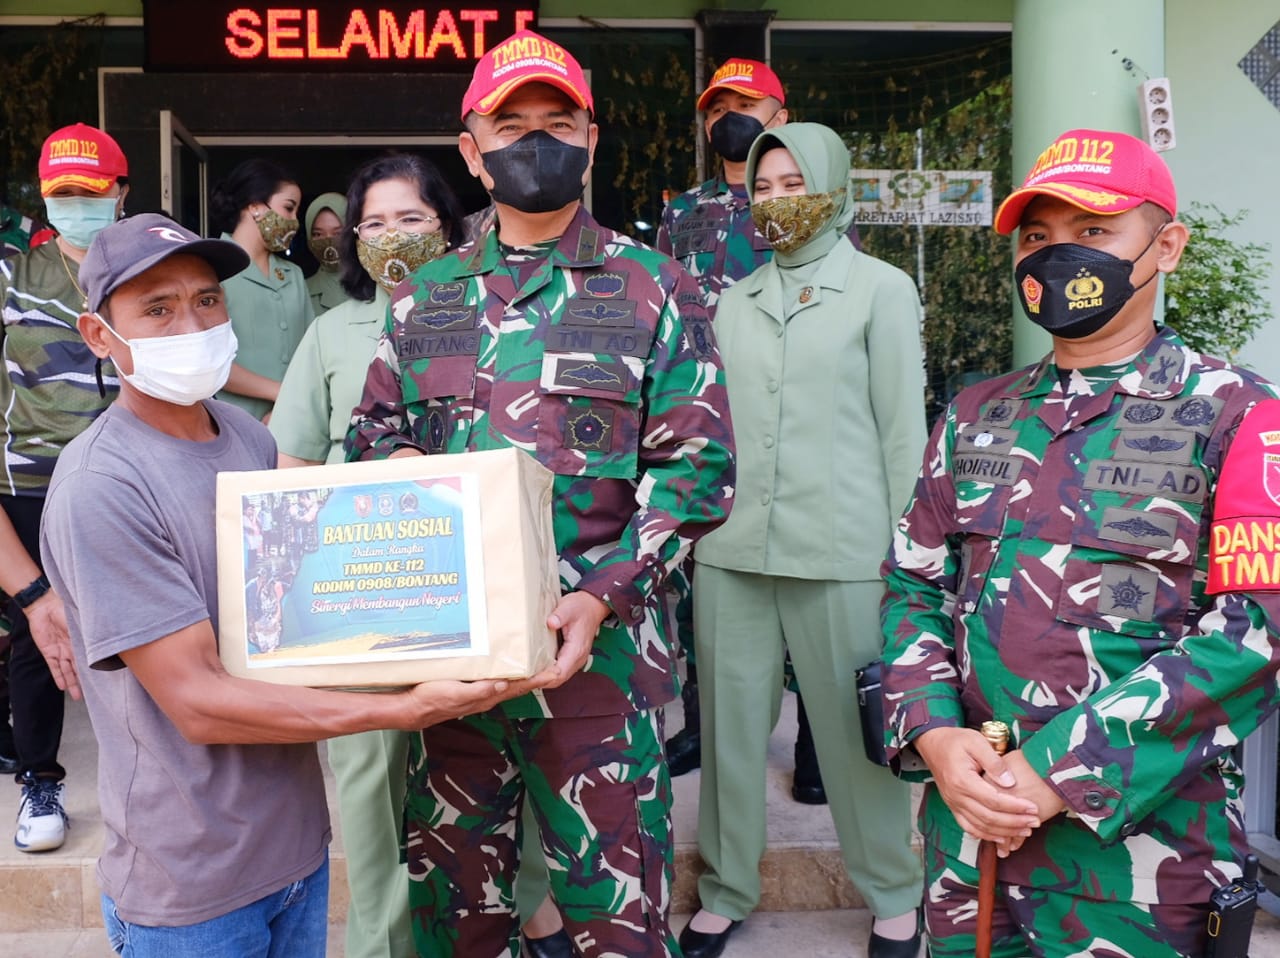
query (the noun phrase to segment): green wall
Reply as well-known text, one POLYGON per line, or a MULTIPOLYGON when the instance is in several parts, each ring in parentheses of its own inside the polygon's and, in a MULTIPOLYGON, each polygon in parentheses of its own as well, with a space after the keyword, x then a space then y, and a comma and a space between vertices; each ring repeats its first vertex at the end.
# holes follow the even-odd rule
MULTIPOLYGON (((1280 154, 1280 113, 1236 65, 1239 61, 1280 18, 1280 10, 1272 0, 1216 0, 1211 13, 1202 0, 1166 0, 1166 64, 1172 92, 1177 148, 1165 154, 1177 181, 1180 205, 1192 200, 1215 204, 1229 213, 1243 208, 1251 211, 1235 238, 1272 245, 1271 267, 1266 281, 1276 313, 1280 315, 1280 272, 1275 265, 1280 254, 1280 190, 1276 186, 1276 167, 1280 154)), ((1239 359, 1275 381, 1280 381, 1280 322, 1272 322, 1242 353, 1239 359)))

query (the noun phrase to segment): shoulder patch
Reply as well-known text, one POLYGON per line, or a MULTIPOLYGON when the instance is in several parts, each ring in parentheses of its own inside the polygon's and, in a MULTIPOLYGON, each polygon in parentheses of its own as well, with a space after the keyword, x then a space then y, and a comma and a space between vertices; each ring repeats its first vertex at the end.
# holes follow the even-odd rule
POLYGON ((1207 592, 1213 594, 1229 592, 1280 591, 1280 400, 1267 400, 1257 404, 1244 417, 1227 452, 1215 496, 1210 537, 1210 559, 1207 592))

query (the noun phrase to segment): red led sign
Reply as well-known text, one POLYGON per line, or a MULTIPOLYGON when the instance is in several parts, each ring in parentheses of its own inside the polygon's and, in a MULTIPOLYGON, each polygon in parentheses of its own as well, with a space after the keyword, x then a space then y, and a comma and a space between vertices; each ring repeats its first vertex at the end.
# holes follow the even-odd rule
POLYGON ((518 30, 536 25, 537 0, 493 0, 482 5, 464 2, 445 6, 392 2, 373 4, 319 0, 297 6, 239 2, 182 3, 175 0, 144 0, 147 70, 194 72, 227 70, 313 72, 469 72, 488 49, 518 30))

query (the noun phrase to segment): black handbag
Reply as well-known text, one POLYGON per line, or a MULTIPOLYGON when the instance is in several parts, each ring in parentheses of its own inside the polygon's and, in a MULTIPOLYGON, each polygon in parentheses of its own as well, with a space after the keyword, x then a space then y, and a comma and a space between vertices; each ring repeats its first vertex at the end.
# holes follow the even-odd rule
POLYGON ((889 766, 885 745, 885 713, 882 686, 883 663, 878 660, 855 671, 857 700, 861 724, 864 750, 869 761, 880 766, 889 766))

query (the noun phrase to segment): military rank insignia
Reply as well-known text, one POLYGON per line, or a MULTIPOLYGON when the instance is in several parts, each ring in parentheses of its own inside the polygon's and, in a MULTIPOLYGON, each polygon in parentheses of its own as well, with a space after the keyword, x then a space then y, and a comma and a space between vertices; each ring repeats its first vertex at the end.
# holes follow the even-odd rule
POLYGON ((610 448, 614 415, 613 410, 591 406, 581 410, 570 408, 566 420, 564 439, 564 444, 567 449, 578 451, 606 451, 610 448))

